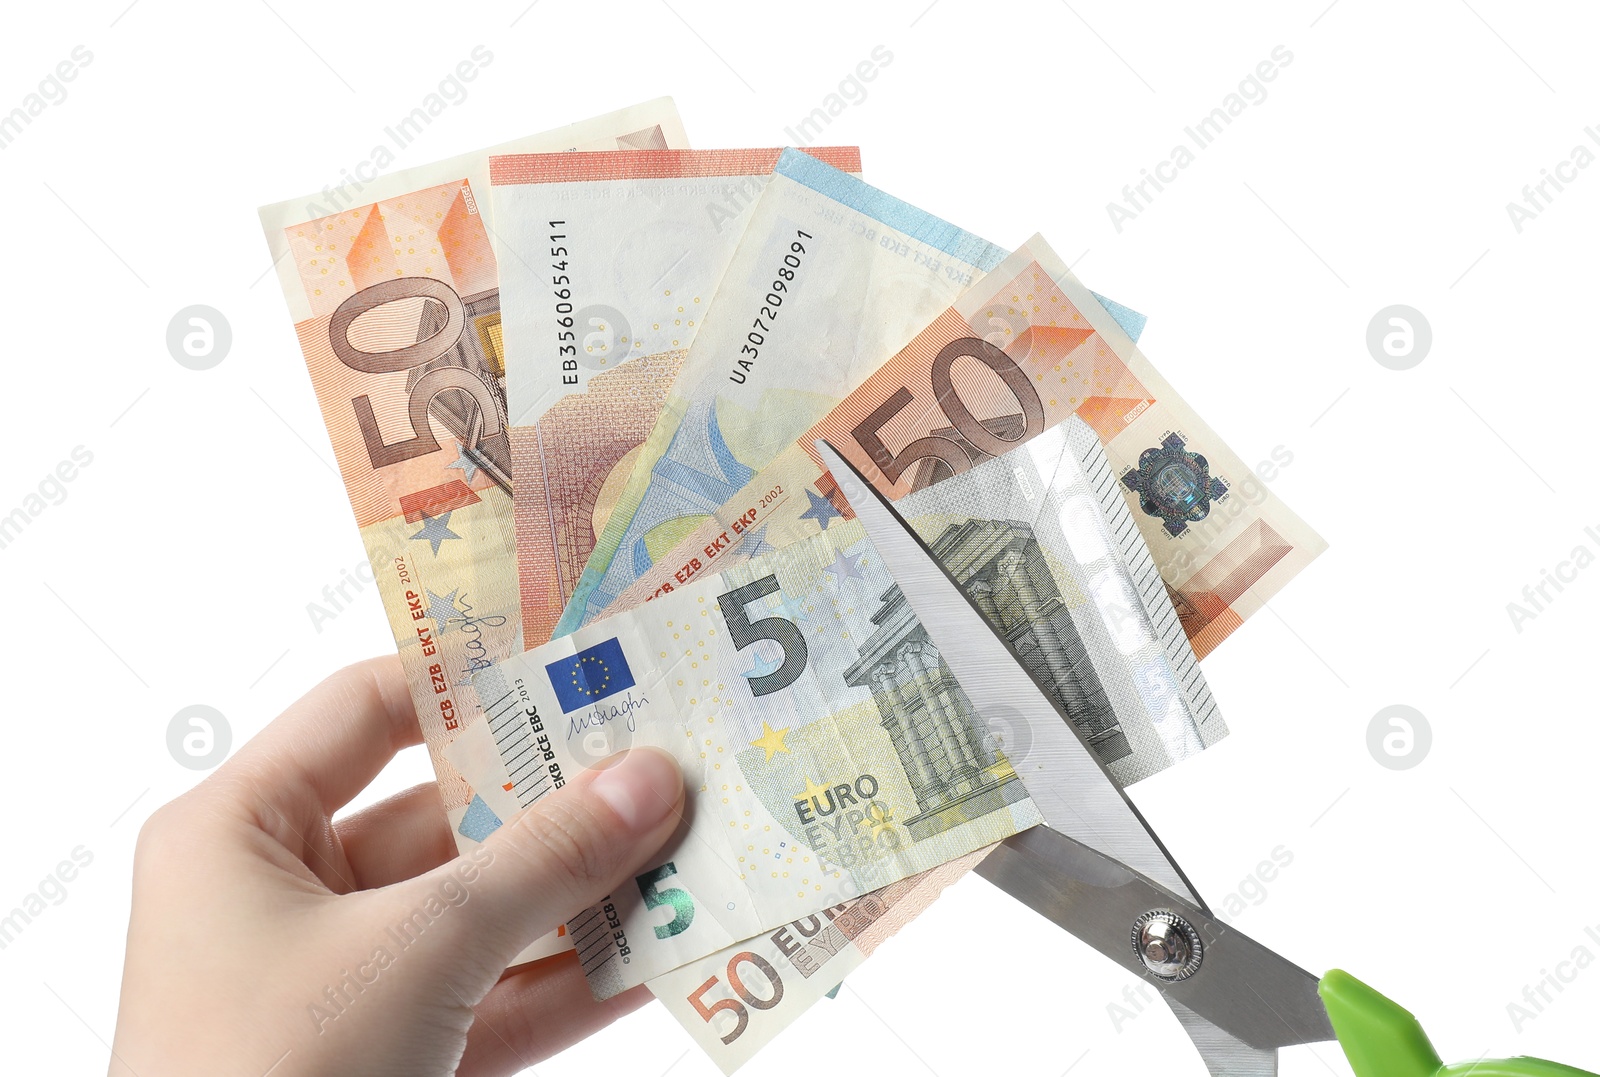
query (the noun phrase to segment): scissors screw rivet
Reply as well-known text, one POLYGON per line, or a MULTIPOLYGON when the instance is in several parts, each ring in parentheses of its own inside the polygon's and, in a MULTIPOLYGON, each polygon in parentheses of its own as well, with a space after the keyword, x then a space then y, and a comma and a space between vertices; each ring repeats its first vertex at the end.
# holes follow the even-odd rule
POLYGON ((1175 982, 1186 978, 1199 969, 1203 955, 1203 948, 1199 934, 1184 918, 1169 910, 1159 909, 1143 913, 1135 922, 1131 936, 1134 949, 1148 971, 1160 979, 1175 982))

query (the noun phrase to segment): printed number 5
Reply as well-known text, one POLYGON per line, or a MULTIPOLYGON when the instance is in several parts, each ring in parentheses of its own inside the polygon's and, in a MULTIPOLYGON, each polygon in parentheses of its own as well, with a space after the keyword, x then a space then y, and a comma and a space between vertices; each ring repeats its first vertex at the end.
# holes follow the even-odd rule
POLYGON ((775 575, 769 575, 719 596, 718 605, 727 623, 737 649, 742 650, 759 640, 766 639, 776 641, 782 648, 785 659, 779 668, 766 675, 750 678, 749 683, 754 697, 759 697, 779 691, 795 682, 805 669, 808 659, 808 646, 798 627, 786 618, 773 616, 750 621, 746 606, 753 601, 779 591, 780 587, 775 575))
POLYGON ((675 863, 668 862, 637 877, 636 881, 646 906, 652 909, 669 904, 675 912, 673 920, 665 925, 655 926, 653 930, 658 939, 667 939, 686 931, 693 921, 695 913, 693 898, 687 891, 677 887, 657 888, 657 884, 668 876, 677 874, 675 863))

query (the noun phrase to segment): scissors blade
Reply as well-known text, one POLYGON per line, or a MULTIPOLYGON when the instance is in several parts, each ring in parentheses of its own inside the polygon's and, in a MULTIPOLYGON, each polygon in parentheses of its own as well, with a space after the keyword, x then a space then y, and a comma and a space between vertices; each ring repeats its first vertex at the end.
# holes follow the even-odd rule
POLYGON ((976 866, 976 872, 1162 992, 1214 1075, 1275 1074, 1278 1047, 1331 1040, 1336 1037, 1317 991, 1318 978, 1185 901, 1173 898, 1164 888, 1066 836, 1045 828, 1034 828, 1010 838, 976 866), (1134 924, 1143 913, 1158 910, 1175 912, 1195 928, 1202 941, 1200 962, 1193 974, 1174 983, 1151 975, 1133 944, 1134 924))
POLYGON ((1200 1053, 1212 1077, 1278 1077, 1278 1052, 1276 1048, 1255 1048, 1230 1035, 1205 1018, 1168 997, 1166 1001, 1200 1053))
POLYGON ((1028 722, 1033 742, 1025 757, 1011 762, 1048 825, 1150 878, 1197 907, 1205 906, 1181 870, 1070 721, 1063 715, 950 574, 880 494, 832 447, 820 439, 815 445, 899 588, 977 712, 991 722, 999 715, 1017 715, 1028 722))

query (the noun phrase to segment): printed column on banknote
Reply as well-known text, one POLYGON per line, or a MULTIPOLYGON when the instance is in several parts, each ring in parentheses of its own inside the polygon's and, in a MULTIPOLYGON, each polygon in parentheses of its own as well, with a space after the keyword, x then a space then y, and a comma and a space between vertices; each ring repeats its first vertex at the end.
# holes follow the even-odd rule
POLYGON ((702 565, 736 559, 753 534, 775 547, 816 532, 827 518, 848 509, 816 455, 815 438, 826 438, 892 499, 939 482, 1032 438, 1076 413, 1098 434, 1197 654, 1203 657, 1326 547, 1322 539, 1281 502, 1168 384, 1094 295, 1083 288, 1040 237, 1033 238, 956 302, 694 530, 671 556, 661 557, 617 602, 624 606, 667 591, 702 565))
MULTIPOLYGON (((520 650, 496 271, 480 209, 489 165, 487 151, 264 208, 261 217, 346 487, 374 570, 458 842, 475 838, 462 830, 472 793, 442 752, 449 739, 482 715, 469 678, 476 669, 520 650)), ((681 145, 682 129, 671 101, 663 99, 504 146, 519 151, 681 145)))
MULTIPOLYGON (((501 278, 507 395, 524 646, 547 642, 646 438, 655 422, 781 149, 735 149, 501 155, 491 159, 491 197, 501 278)), ((860 172, 859 150, 816 146, 804 152, 848 173, 860 172)))
POLYGON ((804 153, 787 150, 750 215, 750 219, 670 394, 615 503, 555 634, 560 635, 599 616, 615 597, 828 411, 854 386, 1005 255, 1001 249, 890 196, 804 153))
MULTIPOLYGON (((1226 729, 1094 431, 1075 416, 1021 447, 902 499, 896 506, 960 581, 995 627, 1012 641, 1025 665, 1105 762, 1113 779, 1123 786, 1177 762, 1226 736, 1226 729), (1090 607, 1113 630, 1115 647, 1130 659, 1140 706, 1128 702, 1130 685, 1078 658, 1091 633, 1080 633, 1066 611, 1090 607)), ((824 980, 844 975, 868 956, 859 948, 841 948, 837 932, 817 932, 817 915, 773 932, 742 941, 652 980, 649 985, 710 1057, 729 1074, 806 1010, 829 986, 812 980, 817 965, 837 949, 845 959, 830 958, 824 980)), ((1014 715, 985 715, 986 723, 998 746, 1027 783, 1038 779, 1028 770, 1031 725, 1014 715)), ((937 885, 896 891, 898 884, 864 897, 892 907, 897 923, 916 917, 955 876, 947 874, 937 885)))

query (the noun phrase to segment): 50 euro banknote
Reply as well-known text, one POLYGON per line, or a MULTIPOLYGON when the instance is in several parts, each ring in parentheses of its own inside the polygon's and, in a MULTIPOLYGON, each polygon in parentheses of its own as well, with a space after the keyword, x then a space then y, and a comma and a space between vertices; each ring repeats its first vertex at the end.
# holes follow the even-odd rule
MULTIPOLYGON (((491 158, 490 188, 500 267, 510 449, 524 645, 547 642, 658 416, 781 149, 730 149, 503 155, 491 158)), ((859 150, 816 146, 804 152, 848 173, 860 172, 859 150)))
MULTIPOLYGON (((497 273, 482 209, 490 151, 482 151, 262 209, 260 215, 339 467, 397 646, 457 841, 464 846, 473 839, 460 829, 473 793, 443 751, 459 731, 481 721, 482 707, 469 679, 475 670, 520 651, 497 273)), ((681 144, 683 132, 671 99, 662 99, 498 147, 518 151, 681 144)))
POLYGON ((1163 378, 1096 296, 1082 286, 1040 236, 1036 236, 992 271, 765 467, 616 599, 624 607, 669 592, 698 573, 814 533, 849 510, 813 446, 824 437, 891 499, 937 484, 1034 438, 1075 414, 1097 433, 1195 651, 1202 658, 1326 547, 1322 539, 1279 500, 1163 378))
POLYGON ((857 898, 830 907, 667 972, 648 982, 649 989, 726 1074, 734 1072, 814 1004, 837 990, 842 981, 889 939, 988 854, 990 846, 857 898))

